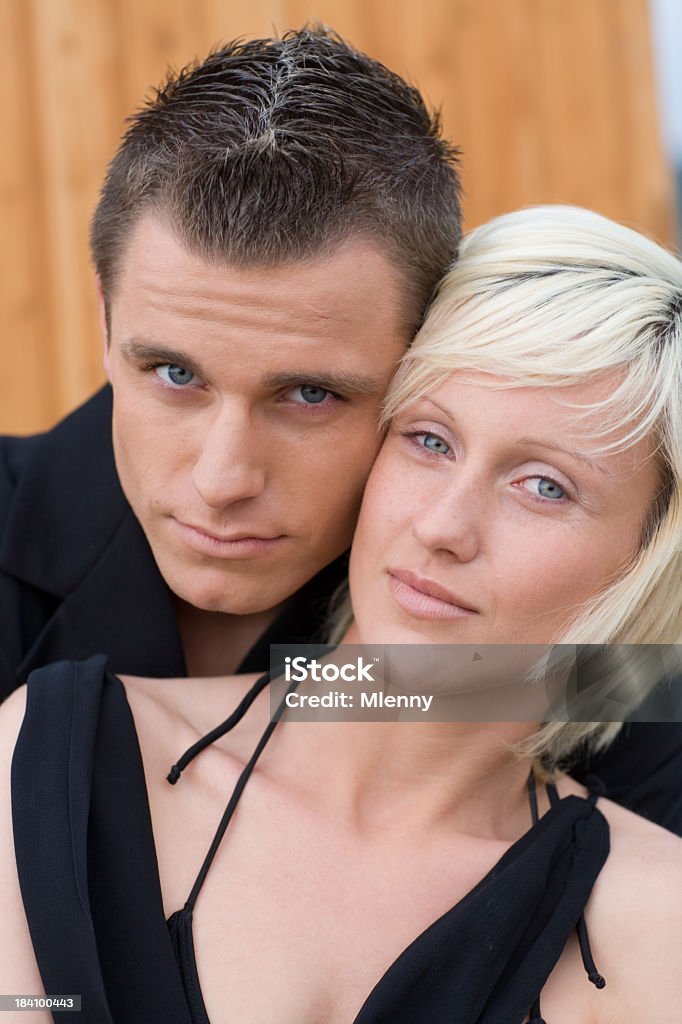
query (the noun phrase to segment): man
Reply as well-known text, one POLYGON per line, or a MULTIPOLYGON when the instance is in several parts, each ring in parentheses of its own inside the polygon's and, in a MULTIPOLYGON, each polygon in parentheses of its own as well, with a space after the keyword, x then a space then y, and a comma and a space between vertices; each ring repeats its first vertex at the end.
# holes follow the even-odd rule
MULTIPOLYGON (((461 226, 454 150, 445 143, 416 90, 327 32, 302 30, 279 39, 233 44, 173 78, 135 119, 112 163, 93 222, 92 249, 99 280, 106 366, 111 385, 46 436, 4 440, 0 452, 0 695, 6 695, 40 664, 104 651, 114 672, 156 676, 207 675, 267 668, 269 643, 310 641, 322 623, 330 595, 341 580, 361 492, 379 443, 376 414, 389 378, 419 323, 434 285, 456 253, 461 226)), ((681 830, 680 784, 682 738, 676 726, 638 726, 592 766, 625 804, 681 830)))
POLYGON ((343 551, 348 547, 364 483, 378 446, 377 414, 388 380, 417 327, 438 277, 457 252, 461 218, 454 156, 417 92, 377 62, 357 53, 330 32, 303 30, 281 39, 232 44, 169 80, 130 126, 109 170, 92 224, 92 250, 100 287, 106 370, 112 385, 42 438, 5 439, 0 450, 0 698, 22 682, 33 668, 53 660, 105 651, 112 671, 165 676, 267 668, 270 643, 311 639, 344 572, 343 551))

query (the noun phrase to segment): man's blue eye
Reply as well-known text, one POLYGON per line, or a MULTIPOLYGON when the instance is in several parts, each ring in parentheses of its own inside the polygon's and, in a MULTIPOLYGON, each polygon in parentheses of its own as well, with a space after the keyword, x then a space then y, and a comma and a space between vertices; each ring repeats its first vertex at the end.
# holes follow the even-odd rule
POLYGON ((449 445, 440 438, 434 435, 429 434, 425 434, 423 443, 426 448, 439 454, 448 454, 450 450, 449 445))
POLYGON ((320 404, 330 392, 324 388, 310 385, 302 385, 297 389, 306 404, 320 404))
POLYGON ((181 366, 172 364, 165 364, 157 367, 157 372, 163 381, 177 387, 182 387, 192 382, 194 375, 191 371, 181 366))
POLYGON ((545 498, 558 500, 565 496, 565 492, 562 487, 553 481, 545 478, 538 478, 538 494, 545 498))

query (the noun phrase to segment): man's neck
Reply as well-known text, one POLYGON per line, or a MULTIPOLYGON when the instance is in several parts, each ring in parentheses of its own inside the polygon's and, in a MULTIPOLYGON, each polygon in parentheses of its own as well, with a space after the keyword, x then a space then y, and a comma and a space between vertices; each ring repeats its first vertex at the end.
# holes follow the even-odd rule
MULTIPOLYGON (((236 615, 201 610, 174 596, 175 617, 183 649, 188 676, 207 677, 235 674, 244 658, 283 609, 283 604, 259 613, 236 615)), ((268 669, 266 653, 266 662, 262 666, 263 672, 268 669)))

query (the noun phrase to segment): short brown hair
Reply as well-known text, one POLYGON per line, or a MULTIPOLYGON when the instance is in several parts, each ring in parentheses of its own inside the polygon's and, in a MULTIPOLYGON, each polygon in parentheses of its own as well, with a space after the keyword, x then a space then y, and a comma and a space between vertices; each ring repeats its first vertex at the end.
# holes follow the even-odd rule
POLYGON ((156 211, 168 219, 185 245, 205 258, 238 265, 269 265, 314 257, 354 234, 372 238, 382 245, 402 274, 415 330, 438 279, 456 256, 461 227, 457 150, 442 139, 438 114, 429 112, 419 92, 378 62, 357 51, 328 29, 307 27, 275 39, 237 40, 172 75, 133 118, 107 173, 91 228, 91 251, 108 307, 130 231, 143 212, 156 211))

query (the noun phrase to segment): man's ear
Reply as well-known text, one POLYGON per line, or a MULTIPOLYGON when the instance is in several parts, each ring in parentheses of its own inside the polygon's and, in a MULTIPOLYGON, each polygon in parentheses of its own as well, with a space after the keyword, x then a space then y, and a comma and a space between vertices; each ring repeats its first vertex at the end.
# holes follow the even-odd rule
POLYGON ((103 346, 103 364, 106 375, 111 383, 111 379, 109 358, 110 352, 110 346, 109 329, 107 319, 106 302, 100 276, 96 276, 96 287, 98 306, 99 323, 103 346))

